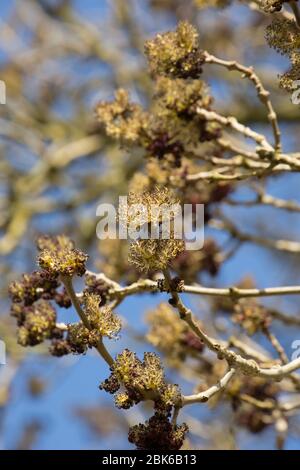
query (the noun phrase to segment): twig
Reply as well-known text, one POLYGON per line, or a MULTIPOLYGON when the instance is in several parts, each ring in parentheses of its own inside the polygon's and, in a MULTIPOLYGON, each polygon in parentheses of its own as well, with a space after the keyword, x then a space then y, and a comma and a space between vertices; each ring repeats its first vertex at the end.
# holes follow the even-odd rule
POLYGON ((211 387, 205 391, 197 394, 186 396, 182 396, 182 406, 184 406, 196 403, 204 403, 206 402, 215 395, 224 389, 225 389, 228 384, 236 372, 235 369, 230 369, 219 381, 219 382, 211 387))
POLYGON ((274 110, 272 103, 270 99, 270 94, 264 87, 261 81, 254 71, 252 67, 247 67, 241 64, 236 61, 229 61, 220 59, 212 55, 205 51, 205 59, 206 63, 210 63, 219 65, 228 69, 226 70, 233 71, 231 70, 237 71, 243 74, 243 77, 247 77, 254 85, 257 91, 258 97, 262 103, 266 107, 268 114, 268 118, 273 130, 275 144, 275 151, 280 153, 281 147, 281 133, 280 131, 276 113, 274 110))

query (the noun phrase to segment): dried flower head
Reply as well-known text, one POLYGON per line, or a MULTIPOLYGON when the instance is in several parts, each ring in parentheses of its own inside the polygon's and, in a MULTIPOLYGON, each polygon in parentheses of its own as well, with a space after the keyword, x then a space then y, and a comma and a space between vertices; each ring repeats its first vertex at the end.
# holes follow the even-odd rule
POLYGON ((154 39, 146 42, 145 47, 145 52, 149 62, 151 72, 155 75, 165 75, 173 77, 184 78, 190 77, 197 78, 201 72, 201 67, 204 61, 202 52, 199 47, 199 41, 198 34, 195 28, 186 21, 180 23, 175 31, 157 35, 154 39))
POLYGON ((76 274, 81 277, 86 271, 85 263, 88 259, 88 255, 76 249, 73 241, 64 235, 60 235, 56 237, 42 236, 37 241, 37 245, 40 252, 38 259, 39 265, 45 270, 54 276, 72 276, 76 274))
POLYGON ((181 425, 173 425, 165 414, 156 413, 144 424, 139 424, 130 428, 128 438, 130 442, 136 445, 137 450, 179 450, 182 446, 185 436, 188 431, 188 427, 185 423, 181 425))

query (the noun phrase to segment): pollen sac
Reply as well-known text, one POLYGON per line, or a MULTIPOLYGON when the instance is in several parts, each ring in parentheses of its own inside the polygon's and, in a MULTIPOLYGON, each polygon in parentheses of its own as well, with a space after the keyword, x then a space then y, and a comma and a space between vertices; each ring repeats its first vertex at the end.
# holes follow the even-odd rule
POLYGON ((37 241, 37 246, 40 251, 38 258, 38 261, 41 268, 55 276, 68 276, 70 277, 74 275, 82 276, 86 270, 85 264, 88 258, 88 255, 76 249, 73 241, 64 235, 60 235, 56 237, 42 236, 37 241))

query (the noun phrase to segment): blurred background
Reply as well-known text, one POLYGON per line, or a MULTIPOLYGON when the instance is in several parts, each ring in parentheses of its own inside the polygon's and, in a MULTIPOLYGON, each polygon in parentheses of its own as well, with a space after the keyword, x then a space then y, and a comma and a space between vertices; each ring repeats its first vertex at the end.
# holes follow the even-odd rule
MULTIPOLYGON (((133 100, 146 106, 150 99, 152 86, 143 52, 144 41, 159 32, 174 28, 180 19, 188 19, 198 27, 202 47, 223 58, 236 59, 245 65, 253 65, 269 90, 283 130, 285 151, 300 151, 299 106, 292 105, 290 96, 278 88, 278 75, 287 69, 288 61, 267 46, 264 35, 270 17, 248 9, 248 1, 228 2, 184 0, 1 0, 0 5, 0 79, 6 83, 6 105, 0 105, 0 286, 1 291, 0 336, 7 346, 7 364, 0 366, 0 449, 131 449, 127 439, 128 426, 144 420, 149 413, 147 407, 139 406, 127 411, 116 411, 110 397, 97 387, 108 374, 106 366, 92 350, 85 356, 51 358, 44 346, 24 349, 17 345, 15 322, 9 316, 7 284, 25 272, 35 269, 36 252, 33 241, 38 233, 66 233, 76 240, 78 247, 90 254, 89 269, 101 270, 116 281, 131 282, 138 275, 127 265, 126 248, 123 244, 99 243, 95 235, 97 205, 102 201, 115 202, 118 196, 127 192, 128 182, 135 172, 143 168, 143 157, 138 150, 130 153, 118 146, 100 131, 94 113, 95 104, 102 99, 112 99, 115 88, 122 87, 129 90, 133 100), (205 8, 220 3, 224 8, 205 8)), ((208 286, 234 285, 249 275, 261 287, 300 283, 300 255, 269 251, 257 244, 243 243, 233 248, 234 253, 215 271, 203 267, 197 279, 208 286)), ((182 417, 190 426, 189 448, 236 448, 247 449, 274 448, 276 436, 272 426, 266 426, 258 435, 242 425, 235 427, 228 404, 218 406, 198 405, 185 409, 182 417)), ((254 91, 234 74, 225 73, 223 69, 211 67, 204 74, 211 88, 216 108, 267 134, 269 129, 264 110, 256 99, 254 91)), ((245 231, 265 237, 300 240, 300 214, 282 211, 271 207, 245 207, 224 204, 224 212, 245 231)), ((126 299, 118 310, 125 323, 120 341, 111 344, 112 355, 128 347, 140 353, 154 348, 144 340, 148 329, 144 313, 166 298, 162 295, 143 295, 126 299)), ((267 179, 268 194, 300 202, 299 174, 293 174, 267 179)), ((274 331, 279 334, 288 356, 293 355, 292 342, 300 339, 300 328, 274 322, 274 331)), ((194 376, 170 367, 167 371, 168 379, 181 384, 184 393, 193 393, 194 376)), ((299 296, 265 301, 288 314, 300 315, 299 296)), ((211 321, 211 306, 206 299, 189 297, 186 301, 197 310, 202 321, 211 321)), ((300 420, 292 417, 285 448, 300 448, 300 420)), ((232 198, 240 201, 252 199, 254 190, 249 184, 238 185, 232 198)), ((213 237, 220 247, 227 247, 228 235, 207 227, 206 237, 213 237)), ((227 319, 216 311, 212 322, 219 335, 228 330, 227 319)), ((73 311, 60 311, 62 322, 76 319, 73 311)), ((269 352, 273 349, 259 334, 256 340, 269 352)))

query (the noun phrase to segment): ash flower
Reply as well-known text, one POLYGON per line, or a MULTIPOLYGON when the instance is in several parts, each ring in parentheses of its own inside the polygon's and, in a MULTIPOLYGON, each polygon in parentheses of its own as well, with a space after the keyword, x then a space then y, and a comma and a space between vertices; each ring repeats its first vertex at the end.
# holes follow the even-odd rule
POLYGON ((72 352, 70 345, 67 340, 63 339, 56 339, 52 340, 51 345, 49 349, 50 354, 56 357, 61 357, 68 354, 72 352))
POLYGON ((85 327, 81 322, 77 323, 68 325, 67 343, 68 343, 72 352, 76 354, 84 354, 90 346, 90 330, 85 327))
POLYGON ((115 406, 120 409, 128 409, 134 405, 134 401, 130 398, 129 394, 125 392, 120 392, 115 395, 115 406))
POLYGON ((117 338, 119 332, 122 326, 120 318, 112 312, 112 310, 107 306, 99 307, 101 300, 99 296, 95 294, 88 294, 86 293, 83 298, 83 303, 85 312, 91 328, 99 338, 105 336, 109 338, 117 338))
POLYGON ((280 87, 290 92, 292 92, 295 88, 295 82, 300 79, 300 53, 297 53, 293 52, 290 57, 291 61, 291 66, 289 70, 280 77, 280 87))
POLYGON ((184 250, 185 246, 184 241, 172 239, 168 240, 161 240, 151 239, 149 240, 140 240, 131 244, 129 250, 129 262, 135 266, 141 271, 146 271, 144 272, 162 270, 167 267, 171 260, 176 257, 184 250))
POLYGON ((115 94, 115 100, 111 102, 106 102, 104 101, 99 103, 96 108, 96 113, 98 120, 105 130, 107 135, 124 143, 135 143, 138 141, 143 128, 147 126, 147 115, 138 104, 132 103, 130 102, 128 93, 123 89, 118 89, 115 94))
POLYGON ((265 12, 269 13, 273 13, 281 11, 282 8, 284 3, 288 2, 290 0, 263 0, 261 6, 261 7, 265 12))
POLYGON ((143 400, 149 399, 153 401, 157 409, 168 411, 177 403, 180 398, 180 392, 177 385, 171 385, 166 383, 162 366, 159 357, 153 353, 145 353, 143 362, 134 353, 126 349, 117 356, 115 361, 111 368, 111 376, 101 384, 99 388, 111 393, 116 393, 121 386, 126 389, 116 396, 116 404, 118 407, 127 408, 143 400))
POLYGON ((86 286, 83 292, 85 294, 95 294, 99 296, 100 297, 100 301, 99 305, 101 306, 105 305, 107 298, 109 295, 109 285, 102 279, 97 278, 97 276, 90 274, 89 274, 85 276, 85 284, 86 286))
POLYGON ((208 87, 204 81, 200 80, 171 79, 163 76, 156 80, 154 97, 157 99, 159 107, 175 111, 177 115, 184 117, 192 116, 195 111, 196 106, 200 106, 207 109, 212 103, 212 99, 208 87))
POLYGON ((235 305, 234 310, 233 321, 240 324, 248 333, 250 335, 252 335, 258 331, 261 331, 270 326, 272 318, 268 311, 265 307, 261 305, 254 299, 242 299, 235 305))
POLYGON ((146 191, 139 193, 130 192, 127 199, 127 210, 125 210, 122 203, 119 212, 119 220, 125 225, 135 227, 140 227, 146 224, 161 224, 166 216, 172 220, 181 213, 180 201, 172 190, 165 188, 156 187, 150 191, 146 191))
POLYGON ((159 34, 152 40, 147 41, 145 45, 145 53, 149 62, 151 72, 155 75, 163 75, 181 78, 197 78, 201 72, 201 67, 204 61, 203 54, 199 47, 199 43, 198 34, 195 28, 187 22, 185 21, 179 23, 176 31, 159 34))
POLYGON ((42 343, 46 339, 50 339, 56 327, 56 312, 49 302, 42 300, 29 307, 24 307, 23 312, 23 317, 20 323, 20 327, 18 333, 18 342, 23 346, 33 346, 42 343))
POLYGON ((12 301, 18 303, 22 303, 26 306, 32 305, 35 301, 41 298, 47 299, 52 298, 56 293, 55 289, 59 286, 59 282, 54 278, 53 278, 45 271, 40 272, 36 271, 31 274, 23 274, 22 279, 19 281, 12 282, 9 287, 9 293, 12 301))
POLYGON ((188 325, 180 319, 178 315, 174 311, 168 303, 161 303, 157 308, 148 312, 146 319, 150 327, 146 337, 149 342, 165 354, 170 364, 174 366, 179 364, 189 356, 197 356, 204 348, 203 344, 195 334, 189 330, 188 325))
POLYGON ((225 8, 231 4, 232 0, 194 0, 194 2, 197 7, 201 9, 210 8, 225 8))
POLYGON ((188 431, 188 428, 186 424, 178 425, 173 426, 166 414, 156 413, 145 423, 136 425, 130 428, 128 437, 128 441, 136 445, 137 450, 178 450, 182 447, 185 436, 188 431))
POLYGON ((86 271, 85 263, 88 258, 88 255, 76 249, 73 241, 64 235, 60 235, 55 237, 44 236, 39 238, 37 241, 37 245, 40 252, 38 259, 40 267, 54 276, 72 276, 76 274, 81 277, 86 271))
POLYGON ((121 224, 129 226, 129 235, 142 233, 141 238, 130 244, 129 251, 129 262, 136 266, 139 270, 144 271, 164 269, 172 259, 176 257, 184 248, 184 241, 175 237, 175 219, 181 212, 181 208, 179 202, 174 193, 166 188, 162 189, 157 187, 151 191, 147 191, 141 194, 130 193, 126 210, 121 206, 119 213, 119 219, 121 224), (162 238, 161 231, 168 231, 168 239, 162 238), (153 238, 147 238, 153 235, 152 229, 155 234, 153 238), (146 230, 146 237, 142 232, 146 230), (151 234, 148 233, 151 228, 151 234))
POLYGON ((295 20, 284 19, 274 19, 271 24, 267 27, 266 32, 266 39, 270 46, 279 52, 284 55, 290 55, 294 51, 299 53, 300 45, 300 31, 296 24, 295 20))

